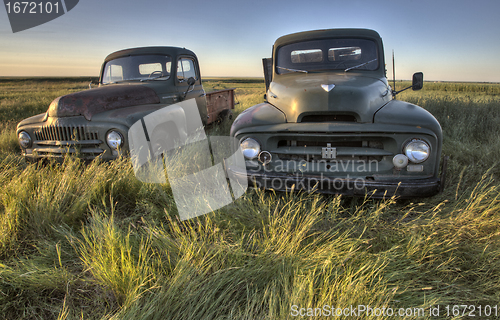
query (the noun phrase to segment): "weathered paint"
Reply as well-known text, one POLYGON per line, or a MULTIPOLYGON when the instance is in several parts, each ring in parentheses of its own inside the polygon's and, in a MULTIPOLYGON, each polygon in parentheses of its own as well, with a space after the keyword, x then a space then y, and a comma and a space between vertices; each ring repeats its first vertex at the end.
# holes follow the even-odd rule
POLYGON ((57 98, 51 103, 47 112, 48 116, 53 117, 58 117, 83 116, 90 121, 93 115, 106 111, 140 105, 160 103, 160 100, 155 91, 148 87, 139 85, 117 85, 113 86, 107 86, 74 93, 62 96, 57 98))
POLYGON ((226 89, 214 91, 206 94, 207 108, 207 116, 208 114, 207 124, 213 123, 219 120, 219 114, 224 110, 230 110, 234 109, 234 88, 229 88, 231 89, 226 89))

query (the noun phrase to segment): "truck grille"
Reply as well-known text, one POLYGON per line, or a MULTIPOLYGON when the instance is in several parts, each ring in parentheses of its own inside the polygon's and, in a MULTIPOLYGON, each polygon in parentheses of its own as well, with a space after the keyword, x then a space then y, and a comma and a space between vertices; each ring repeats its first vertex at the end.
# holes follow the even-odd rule
POLYGON ((38 130, 34 131, 36 140, 42 141, 46 140, 59 141, 74 141, 97 140, 98 138, 98 132, 88 130, 88 128, 84 126, 64 126, 50 125, 48 126, 43 126, 38 130))
POLYGON ((370 161, 381 161, 386 156, 392 155, 391 152, 384 150, 383 142, 375 140, 340 140, 330 139, 325 141, 311 140, 307 141, 303 140, 280 140, 278 143, 278 148, 272 151, 280 160, 305 161, 307 162, 323 160, 323 148, 329 146, 336 149, 336 156, 334 160, 339 161, 353 160, 370 161))
POLYGON ((99 146, 103 143, 98 138, 98 132, 90 129, 86 126, 74 126, 46 125, 34 131, 35 139, 33 152, 42 157, 51 157, 60 158, 67 154, 75 154, 84 159, 92 159, 104 152, 104 150, 99 146))

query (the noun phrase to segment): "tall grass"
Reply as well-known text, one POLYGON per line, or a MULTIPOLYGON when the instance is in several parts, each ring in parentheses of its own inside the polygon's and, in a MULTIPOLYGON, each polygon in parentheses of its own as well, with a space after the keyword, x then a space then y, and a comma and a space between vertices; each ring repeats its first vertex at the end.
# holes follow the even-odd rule
POLYGON ((500 177, 500 169, 498 159, 500 159, 500 132, 497 127, 500 122, 500 84, 425 83, 423 91, 408 91, 402 94, 397 98, 422 106, 433 114, 438 120, 442 126, 444 139, 443 154, 450 156, 447 190, 454 193, 457 186, 462 192, 466 188, 473 188, 478 179, 488 170, 496 180, 500 177))
MULTIPOLYGON (((500 202, 497 161, 499 152, 497 123, 499 115, 498 85, 474 84, 426 84, 423 91, 403 93, 399 98, 421 105, 436 115, 444 130, 444 153, 450 156, 448 179, 445 192, 432 198, 401 201, 390 199, 379 201, 294 192, 286 194, 251 190, 233 203, 210 214, 186 221, 179 220, 170 184, 147 184, 136 179, 129 160, 124 158, 113 162, 84 164, 77 159, 67 158, 64 163, 39 166, 25 164, 14 146, 13 125, 2 126, 0 177, 0 317, 7 319, 295 319, 291 308, 310 308, 312 313, 325 306, 348 308, 363 305, 373 308, 424 308, 424 319, 431 319, 429 307, 439 305, 497 305, 500 298, 500 202)), ((45 80, 49 83, 9 82, 0 100, 1 106, 10 106, 16 98, 28 115, 45 110, 53 96, 84 84, 45 80), (14 96, 22 92, 26 95, 38 85, 50 91, 35 104, 14 96)), ((216 79, 208 82, 205 88, 237 87, 237 112, 262 101, 263 83, 216 79)), ((227 135, 230 123, 208 128, 211 135, 227 135)), ((384 318, 364 313, 358 319, 384 318)), ((417 316, 395 317, 412 319, 417 316)))

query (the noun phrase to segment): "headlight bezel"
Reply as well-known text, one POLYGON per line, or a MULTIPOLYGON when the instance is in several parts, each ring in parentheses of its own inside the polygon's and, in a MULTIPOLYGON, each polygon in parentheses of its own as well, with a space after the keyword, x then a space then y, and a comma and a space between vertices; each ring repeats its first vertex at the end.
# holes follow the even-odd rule
POLYGON ((403 150, 403 154, 407 156, 409 160, 413 163, 418 164, 422 163, 429 159, 431 152, 431 145, 426 141, 422 139, 418 138, 414 138, 404 144, 403 150), (420 152, 420 154, 427 154, 422 157, 417 157, 418 154, 415 154, 415 152, 420 152))
POLYGON ((21 148, 26 149, 30 148, 32 145, 32 140, 30 134, 25 131, 20 131, 18 134, 18 141, 21 147, 21 148), (21 137, 22 134, 26 140, 27 137, 27 141, 25 140, 23 141, 21 137))
POLYGON ((122 133, 116 129, 110 129, 106 134, 106 142, 109 147, 113 150, 117 150, 124 145, 124 138, 122 133), (112 134, 116 134, 115 136, 110 138, 110 134, 111 136, 112 134))
POLYGON ((261 146, 260 142, 256 139, 252 137, 245 137, 241 139, 239 144, 242 151, 243 155, 246 160, 253 160, 257 158, 261 151, 261 146), (246 142, 248 143, 252 143, 256 144, 256 148, 254 152, 250 154, 247 153, 244 151, 249 150, 253 148, 244 148, 243 144, 246 142))

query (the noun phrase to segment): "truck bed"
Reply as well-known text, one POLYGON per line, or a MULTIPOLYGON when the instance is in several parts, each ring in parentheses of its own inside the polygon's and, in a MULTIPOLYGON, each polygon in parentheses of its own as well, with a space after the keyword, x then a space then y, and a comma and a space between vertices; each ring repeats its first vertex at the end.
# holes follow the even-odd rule
POLYGON ((226 110, 230 110, 234 109, 234 88, 230 88, 228 89, 219 90, 206 93, 207 107, 207 111, 208 115, 207 124, 210 124, 218 120, 220 115, 222 111, 226 110))

